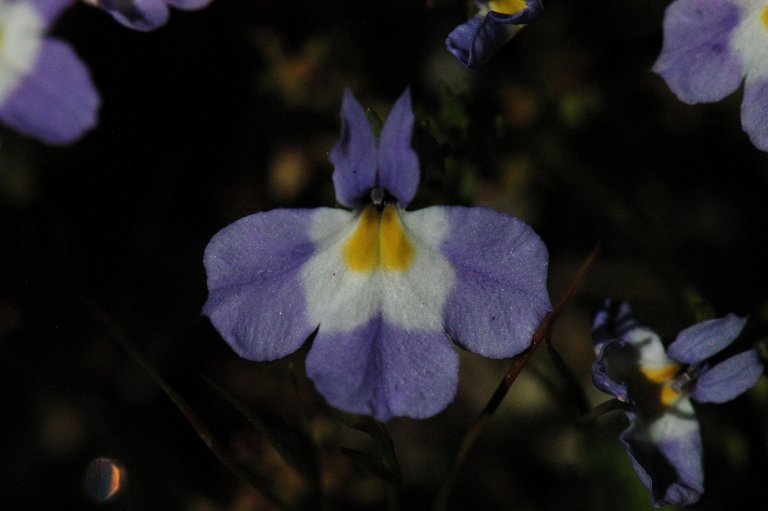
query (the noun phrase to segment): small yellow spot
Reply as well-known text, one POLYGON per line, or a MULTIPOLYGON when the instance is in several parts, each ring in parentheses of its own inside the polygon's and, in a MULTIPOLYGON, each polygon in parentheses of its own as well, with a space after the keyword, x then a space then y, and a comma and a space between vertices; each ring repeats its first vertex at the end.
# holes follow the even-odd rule
POLYGON ((526 3, 522 0, 490 0, 488 4, 489 9, 495 12, 506 14, 514 14, 526 8, 526 3))
POLYGON ((761 16, 761 20, 763 24, 767 31, 768 29, 768 6, 766 6, 763 10, 761 16))
POLYGON ((680 395, 680 393, 673 388, 671 384, 664 384, 661 389, 659 398, 662 404, 666 406, 670 406, 677 400, 680 395))
POLYGON ((652 382, 657 383, 664 383, 670 380, 676 376, 680 370, 680 366, 674 363, 659 367, 649 367, 645 366, 641 368, 643 375, 652 382))
POLYGON ((404 271, 408 269, 413 259, 414 253, 413 245, 404 231, 395 207, 388 204, 380 213, 375 206, 368 206, 361 214, 356 227, 354 231, 344 244, 342 253, 347 266, 354 271, 363 272, 374 271, 378 266, 387 271, 404 271))

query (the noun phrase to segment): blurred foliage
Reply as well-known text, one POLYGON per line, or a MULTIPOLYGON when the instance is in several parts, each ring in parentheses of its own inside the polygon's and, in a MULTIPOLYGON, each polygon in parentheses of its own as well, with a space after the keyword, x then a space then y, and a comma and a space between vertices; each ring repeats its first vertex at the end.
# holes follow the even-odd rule
MULTIPOLYGON (((740 92, 718 104, 689 106, 678 101, 650 68, 660 48, 664 1, 547 3, 545 19, 526 28, 492 60, 475 72, 464 71, 443 48, 444 37, 466 16, 468 2, 457 0, 324 1, 218 0, 202 12, 174 12, 168 26, 149 34, 128 31, 97 10, 78 4, 57 23, 56 35, 72 42, 89 66, 103 99, 99 128, 71 148, 49 148, 0 128, 0 347, 3 423, 0 441, 0 494, 7 509, 153 509, 202 511, 275 509, 274 505, 230 474, 203 444, 181 414, 81 303, 85 297, 110 313, 136 348, 196 411, 242 466, 279 489, 281 498, 299 505, 308 485, 271 444, 262 430, 196 375, 207 375, 267 424, 304 424, 316 443, 323 485, 331 509, 428 509, 462 434, 493 392, 508 363, 462 353, 461 382, 456 401, 438 416, 423 421, 393 419, 385 436, 371 436, 332 415, 303 374, 304 350, 281 361, 259 364, 238 359, 199 312, 207 294, 201 255, 210 236, 239 217, 271 208, 328 206, 335 203, 327 154, 338 136, 338 110, 345 85, 383 119, 393 100, 410 84, 418 121, 415 144, 422 160, 423 180, 414 207, 440 203, 485 205, 520 216, 534 227, 550 248, 550 294, 555 300, 568 285, 579 263, 599 241, 604 249, 584 288, 556 327, 553 342, 593 407, 606 398, 590 387, 590 313, 606 295, 628 300, 646 321, 668 336, 700 319, 734 311, 751 319, 735 350, 768 340, 768 254, 765 247, 768 156, 752 147, 739 125, 740 92), (118 460, 130 483, 118 499, 102 505, 88 501, 83 481, 90 462, 101 457, 118 460), (378 466, 392 474, 392 459, 399 461, 397 491, 360 465, 378 466)), ((549 357, 540 350, 516 383, 459 474, 450 509, 583 510, 652 509, 617 437, 626 424, 620 412, 586 426, 577 425, 572 406, 562 405, 565 384, 549 357)), ((768 502, 768 385, 765 378, 753 391, 724 406, 699 406, 705 448, 706 496, 694 509, 729 509, 741 502, 768 502)))

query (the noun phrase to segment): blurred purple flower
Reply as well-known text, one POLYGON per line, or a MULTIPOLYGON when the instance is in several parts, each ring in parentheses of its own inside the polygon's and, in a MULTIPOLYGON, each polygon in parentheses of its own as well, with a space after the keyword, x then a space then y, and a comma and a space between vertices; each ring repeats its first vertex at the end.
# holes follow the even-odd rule
POLYGON ((206 6, 213 0, 82 0, 85 2, 95 6, 107 12, 117 21, 128 28, 141 31, 149 31, 158 28, 167 22, 169 15, 169 6, 184 10, 197 10, 206 6))
POLYGON ((689 104, 719 101, 736 90, 745 78, 745 88, 741 108, 742 127, 756 147, 768 152, 768 0, 677 0, 667 8, 664 20, 664 41, 662 51, 652 70, 662 76, 674 94, 682 101, 689 104))
POLYGON ((702 448, 698 422, 691 401, 721 403, 735 398, 753 386, 763 374, 763 366, 755 349, 749 350, 713 364, 709 359, 730 345, 742 331, 747 319, 730 314, 722 318, 705 321, 684 329, 666 349, 656 333, 636 320, 628 304, 606 299, 593 322, 593 340, 597 358, 593 365, 593 382, 600 390, 613 395, 623 402, 630 425, 619 437, 626 447, 635 470, 643 483, 649 489, 655 506, 667 504, 688 505, 698 501, 703 492, 702 448))
POLYGON ((3 123, 24 134, 51 144, 66 144, 75 141, 96 124, 100 100, 87 69, 67 43, 46 36, 46 32, 61 12, 71 4, 72 0, 0 0, 0 119, 3 123))
POLYGON ((404 211, 415 195, 419 180, 419 161, 411 146, 414 119, 408 90, 396 101, 377 139, 362 107, 347 89, 342 102, 340 139, 330 154, 337 201, 347 209, 272 210, 245 217, 220 231, 210 242, 205 252, 209 297, 203 309, 221 335, 239 355, 252 360, 274 360, 296 351, 313 332, 317 332, 306 360, 306 371, 328 403, 348 412, 371 415, 383 421, 393 416, 429 417, 443 410, 454 398, 458 381, 458 355, 450 343, 491 358, 511 357, 525 350, 550 304, 546 288, 547 249, 529 225, 513 217, 482 208, 432 207, 412 212, 404 211))
POLYGON ((464 23, 456 27, 448 36, 446 40, 447 49, 466 67, 471 68, 477 68, 488 60, 494 55, 527 24, 540 18, 543 14, 543 7, 540 0, 494 0, 486 1, 476 0, 479 11, 476 15, 464 23))

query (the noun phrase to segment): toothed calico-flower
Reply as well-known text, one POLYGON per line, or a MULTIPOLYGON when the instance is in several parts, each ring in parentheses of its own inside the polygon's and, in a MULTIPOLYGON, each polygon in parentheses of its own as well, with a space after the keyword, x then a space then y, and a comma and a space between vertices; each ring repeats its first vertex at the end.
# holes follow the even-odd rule
POLYGON ((46 32, 62 11, 75 0, 0 0, 0 121, 19 132, 50 144, 67 144, 75 141, 96 124, 100 101, 87 68, 67 43, 47 36, 46 32))
POLYGON ((206 6, 213 0, 82 0, 87 3, 95 6, 109 13, 116 21, 129 28, 141 31, 149 31, 158 28, 166 23, 169 17, 169 6, 184 10, 197 10, 206 6))
POLYGON ((458 380, 458 356, 451 343, 489 358, 513 357, 528 347, 533 333, 550 306, 546 287, 547 249, 529 225, 516 218, 483 208, 433 207, 411 212, 404 211, 416 193, 419 179, 418 157, 410 146, 414 120, 408 90, 397 100, 377 139, 363 110, 348 90, 342 99, 340 139, 330 154, 337 201, 347 209, 274 210, 245 217, 220 231, 210 242, 204 256, 208 278, 209 298, 203 309, 221 335, 239 355, 252 360, 274 360, 297 350, 317 330, 306 360, 306 371, 326 400, 337 408, 386 420, 393 416, 429 417, 443 410, 454 398, 458 380))
POLYGON ((753 386, 763 374, 763 366, 755 349, 749 350, 713 364, 710 359, 729 346, 739 336, 747 319, 730 314, 722 318, 705 321, 684 329, 666 349, 656 333, 636 320, 628 304, 607 299, 595 317, 593 324, 593 340, 597 357, 592 369, 594 384, 603 391, 613 395, 623 402, 630 425, 619 437, 628 452, 635 470, 643 483, 649 490, 656 506, 667 504, 688 505, 698 501, 704 491, 701 438, 695 412, 690 399, 703 403, 722 403, 735 398, 753 386))
POLYGON ((493 56, 527 24, 540 18, 543 14, 543 7, 540 0, 479 0, 475 2, 479 10, 472 18, 458 26, 449 34, 445 42, 447 48, 465 67, 472 68, 479 67, 493 56))
POLYGON ((754 145, 764 151, 768 151, 768 0, 677 0, 667 8, 664 19, 664 41, 662 51, 653 69, 662 76, 674 94, 682 101, 690 104, 719 101, 732 93, 745 80, 744 95, 741 106, 741 124, 754 145))

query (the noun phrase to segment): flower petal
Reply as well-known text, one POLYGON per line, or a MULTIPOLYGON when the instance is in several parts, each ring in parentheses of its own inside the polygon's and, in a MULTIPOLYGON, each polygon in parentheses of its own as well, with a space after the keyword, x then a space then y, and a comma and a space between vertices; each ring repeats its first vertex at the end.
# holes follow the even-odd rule
POLYGON ((61 13, 65 9, 73 5, 75 0, 29 0, 29 3, 33 5, 45 21, 47 25, 51 24, 61 13))
POLYGON ((545 245, 532 228, 519 219, 484 208, 444 207, 433 207, 411 213, 408 218, 423 220, 424 225, 429 225, 428 217, 439 213, 447 224, 448 232, 440 244, 433 248, 443 254, 453 266, 456 273, 456 283, 443 309, 444 323, 446 330, 454 342, 465 349, 492 358, 511 357, 525 350, 530 344, 532 336, 546 313, 551 308, 546 286, 548 255, 545 245))
POLYGON ((167 0, 98 0, 99 7, 107 12, 116 20, 123 25, 129 28, 140 31, 148 31, 153 30, 163 25, 167 22, 169 15, 168 3, 167 0))
POLYGON ((414 117, 411 105, 410 89, 406 89, 393 106, 382 128, 379 143, 378 157, 379 185, 385 188, 390 194, 396 198, 400 207, 405 208, 411 202, 417 191, 419 180, 419 160, 411 145, 413 131, 414 117))
POLYGON ((654 505, 672 504, 682 506, 691 504, 699 500, 703 492, 703 475, 701 438, 695 412, 688 399, 681 399, 676 405, 660 418, 650 421, 646 421, 630 412, 626 414, 630 419, 630 427, 621 434, 620 440, 625 444, 634 468, 643 484, 650 490, 654 505))
POLYGON ((330 158, 334 166, 333 179, 337 201, 344 206, 353 208, 370 199, 366 196, 371 189, 377 186, 377 147, 374 132, 362 107, 354 97, 349 89, 345 89, 341 109, 341 131, 339 140, 330 153, 330 158))
POLYGON ((426 331, 402 329, 386 321, 380 316, 376 316, 352 331, 329 333, 324 331, 322 325, 307 356, 306 369, 308 376, 314 381, 318 391, 334 406, 348 412, 371 415, 384 422, 394 416, 407 416, 415 418, 427 418, 444 409, 454 397, 458 380, 458 356, 442 331, 426 331))
POLYGON ((668 355, 675 360, 687 364, 697 364, 716 354, 732 343, 740 334, 746 323, 747 319, 729 313, 726 317, 704 321, 689 327, 680 332, 667 349, 668 355))
POLYGON ((184 10, 196 10, 205 7, 210 4, 212 0, 167 0, 168 4, 176 8, 184 10))
POLYGON ((498 22, 487 16, 478 15, 459 25, 447 36, 445 43, 446 47, 459 61, 462 65, 468 68, 477 68, 492 57, 520 30, 522 26, 509 25, 498 22))
POLYGON ((760 76, 754 77, 749 74, 745 85, 744 96, 741 106, 741 121, 743 129, 749 136, 752 143, 759 149, 764 151, 768 151, 768 76, 760 76))
POLYGON ((20 132, 52 144, 65 144, 73 142, 96 125, 98 108, 100 101, 87 68, 80 60, 68 44, 54 40, 43 40, 35 64, 29 72, 24 75, 14 90, 10 92, 0 106, 0 119, 20 132))
POLYGON ((692 398, 700 402, 707 402, 722 403, 733 399, 745 392, 758 382, 763 373, 764 369, 756 350, 750 350, 733 356, 705 371, 696 379, 694 386, 690 393, 692 398))
POLYGON ((718 101, 732 92, 739 86, 744 74, 741 58, 730 45, 730 41, 741 18, 739 5, 731 0, 677 0, 667 8, 664 19, 664 41, 661 53, 652 70, 661 75, 675 95, 682 101, 689 104, 718 101))
POLYGON ((297 350, 318 325, 308 320, 304 290, 298 275, 302 265, 311 257, 315 250, 310 234, 312 219, 319 216, 328 218, 330 223, 339 222, 338 211, 330 209, 312 210, 275 210, 248 216, 226 227, 214 236, 206 248, 204 260, 208 278, 209 296, 203 310, 218 331, 240 356, 254 360, 274 360, 297 350))
POLYGON ((630 331, 641 326, 631 309, 630 305, 626 302, 614 300, 609 298, 605 300, 600 306, 593 319, 592 327, 593 346, 597 355, 606 343, 615 340, 622 339, 630 331))

